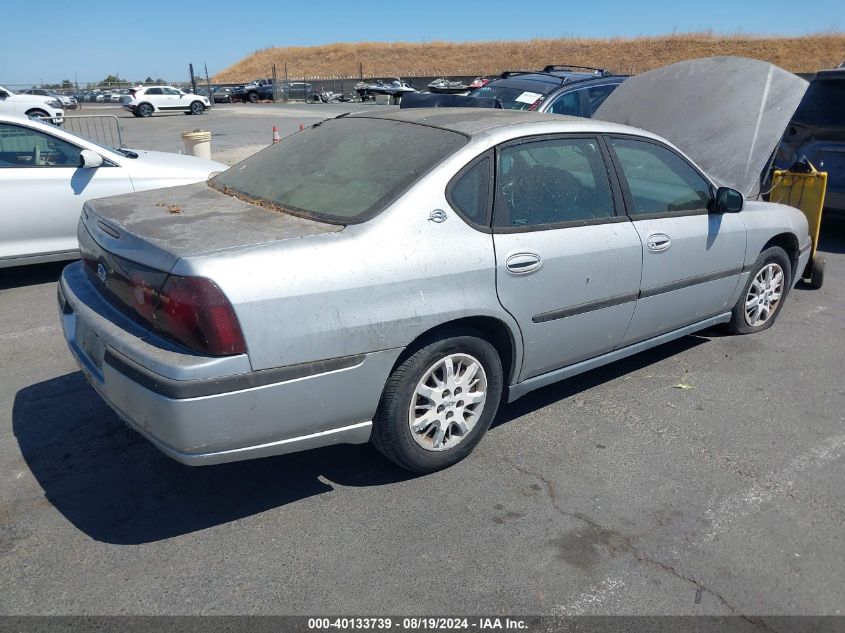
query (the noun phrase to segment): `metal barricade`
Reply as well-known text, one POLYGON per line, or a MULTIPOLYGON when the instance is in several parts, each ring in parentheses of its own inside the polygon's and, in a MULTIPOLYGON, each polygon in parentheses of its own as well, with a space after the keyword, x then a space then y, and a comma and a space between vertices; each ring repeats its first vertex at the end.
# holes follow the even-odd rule
POLYGON ((121 134, 121 129, 118 117, 111 115, 64 115, 62 128, 68 131, 103 146, 119 148, 123 146, 121 134))

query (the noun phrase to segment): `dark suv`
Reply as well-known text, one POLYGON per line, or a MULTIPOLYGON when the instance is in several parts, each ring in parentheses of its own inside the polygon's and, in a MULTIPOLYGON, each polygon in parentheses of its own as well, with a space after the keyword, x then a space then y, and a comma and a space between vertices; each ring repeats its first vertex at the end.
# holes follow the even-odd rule
MULTIPOLYGON (((260 100, 274 100, 274 84, 272 78, 255 80, 239 89, 237 87, 232 95, 233 100, 248 101, 254 103, 260 100)), ((314 101, 319 99, 319 94, 313 91, 312 84, 303 82, 281 82, 278 89, 280 98, 286 98, 292 100, 314 101)))
POLYGON ((566 65, 549 65, 541 71, 508 71, 501 74, 499 78, 470 93, 469 97, 494 98, 500 101, 505 109, 526 110, 584 117, 590 117, 612 91, 628 77, 624 75, 615 75, 603 69, 566 65))
POLYGON ((787 129, 777 153, 775 164, 781 168, 788 168, 804 155, 818 170, 828 172, 828 181, 825 202, 826 209, 845 214, 845 68, 820 71, 810 84, 787 129))

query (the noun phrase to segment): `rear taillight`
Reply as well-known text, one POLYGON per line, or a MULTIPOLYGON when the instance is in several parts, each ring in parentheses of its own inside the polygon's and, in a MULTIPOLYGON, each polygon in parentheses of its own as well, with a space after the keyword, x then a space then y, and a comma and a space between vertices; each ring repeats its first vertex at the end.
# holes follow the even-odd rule
POLYGON ((167 279, 159 294, 158 306, 155 312, 155 323, 157 330, 192 349, 213 355, 229 355, 245 353, 246 347, 238 320, 230 303, 215 284, 210 280, 204 278, 171 275, 167 279))
POLYGON ((217 286, 207 278, 170 275, 109 254, 97 259, 82 248, 83 263, 90 279, 111 299, 113 304, 132 317, 149 326, 154 332, 197 352, 217 356, 241 354, 246 352, 246 346, 238 320, 230 303, 217 286))

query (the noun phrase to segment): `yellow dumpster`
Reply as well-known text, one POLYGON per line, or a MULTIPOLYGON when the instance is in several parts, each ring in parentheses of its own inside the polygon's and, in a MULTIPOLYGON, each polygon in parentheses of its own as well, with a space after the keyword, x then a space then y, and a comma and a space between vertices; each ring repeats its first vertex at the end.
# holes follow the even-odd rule
POLYGON ((817 255, 820 228, 828 175, 827 172, 819 172, 807 161, 807 171, 797 171, 795 165, 792 170, 774 170, 772 180, 773 186, 769 195, 769 201, 796 207, 807 217, 812 245, 811 255, 807 267, 802 274, 802 278, 813 288, 822 288, 825 263, 823 257, 817 255))

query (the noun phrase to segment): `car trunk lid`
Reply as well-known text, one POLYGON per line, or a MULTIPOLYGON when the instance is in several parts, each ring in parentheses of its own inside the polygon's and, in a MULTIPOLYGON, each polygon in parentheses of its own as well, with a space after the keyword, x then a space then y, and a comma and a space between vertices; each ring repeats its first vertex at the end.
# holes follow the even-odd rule
POLYGON ((244 247, 283 240, 299 238, 343 230, 343 226, 314 221, 259 207, 214 190, 204 182, 190 185, 160 189, 93 200, 86 203, 83 209, 82 222, 97 244, 106 251, 141 265, 164 271, 170 271, 179 259, 198 254, 244 247))

